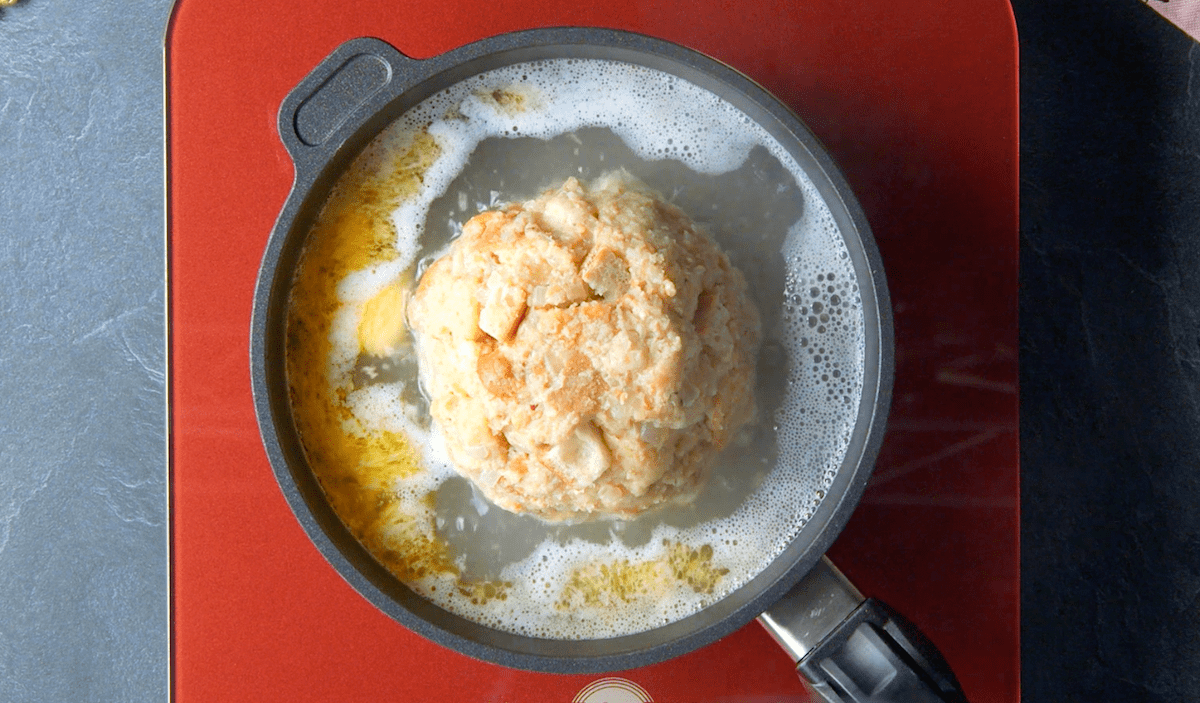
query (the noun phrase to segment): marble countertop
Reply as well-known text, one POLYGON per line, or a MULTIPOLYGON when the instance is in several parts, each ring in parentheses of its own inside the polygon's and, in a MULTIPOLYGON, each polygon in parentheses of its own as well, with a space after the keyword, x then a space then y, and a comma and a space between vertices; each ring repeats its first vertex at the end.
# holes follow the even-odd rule
MULTIPOLYGON (((1137 0, 1048 3, 1014 1, 1021 41, 1022 122, 1021 295, 1023 682, 1025 700, 1176 700, 1200 690, 1200 614, 1194 604, 1200 589, 1200 378, 1200 85, 1195 42, 1137 0)), ((163 35, 171 8, 167 0, 88 4, 22 0, 0 14, 0 330, 0 525, 0 701, 168 700, 170 685, 163 86, 163 35)))

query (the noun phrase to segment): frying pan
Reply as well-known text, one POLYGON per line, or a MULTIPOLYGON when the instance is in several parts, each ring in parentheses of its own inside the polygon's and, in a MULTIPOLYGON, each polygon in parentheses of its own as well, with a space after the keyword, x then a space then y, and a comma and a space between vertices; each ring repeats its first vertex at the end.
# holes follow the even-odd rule
POLYGON ((832 701, 965 700, 954 676, 936 649, 907 621, 877 600, 867 600, 822 556, 844 526, 862 495, 883 437, 893 376, 892 320, 884 273, 865 216, 832 159, 795 114, 750 79, 714 59, 663 40, 612 30, 555 27, 496 36, 429 59, 412 60, 381 40, 361 37, 339 46, 290 92, 279 110, 279 134, 295 165, 295 181, 266 247, 256 289, 251 330, 252 382, 258 423, 269 460, 286 500, 317 549, 361 595, 405 627, 463 654, 509 667, 559 673, 614 671, 652 664, 688 652, 719 639, 757 618, 797 663, 798 670, 819 694, 832 701), (800 165, 828 207, 849 255, 862 301, 865 340, 863 389, 847 448, 826 495, 786 548, 762 571, 727 596, 678 621, 645 632, 601 639, 557 640, 518 635, 481 625, 449 612, 415 594, 372 557, 335 514, 306 458, 292 414, 284 356, 290 286, 310 228, 339 175, 372 139, 409 108, 450 85, 497 67, 558 57, 625 62, 674 75, 715 94, 757 123, 800 165))

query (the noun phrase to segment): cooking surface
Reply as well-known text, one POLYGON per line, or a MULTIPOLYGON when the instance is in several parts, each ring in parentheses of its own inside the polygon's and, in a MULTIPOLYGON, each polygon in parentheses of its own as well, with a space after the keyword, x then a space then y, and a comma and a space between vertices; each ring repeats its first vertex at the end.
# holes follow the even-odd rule
MULTIPOLYGON (((882 598, 912 619, 943 649, 972 702, 1018 700, 1018 502, 1016 358, 1017 164, 1016 39, 1008 4, 850 3, 816 5, 702 2, 682 11, 630 1, 591 7, 485 6, 417 0, 400 9, 379 0, 343 3, 333 10, 315 3, 267 0, 244 7, 184 0, 178 4, 168 42, 173 422, 174 659, 176 695, 180 701, 365 699, 531 701, 570 700, 598 676, 558 676, 511 671, 465 658, 404 630, 351 590, 309 543, 278 492, 257 433, 248 379, 248 330, 252 293, 263 246, 291 185, 291 164, 275 132, 275 114, 284 95, 338 43, 357 36, 376 35, 412 56, 427 57, 491 34, 534 26, 603 25, 650 34, 704 51, 746 73, 791 106, 827 145, 863 204, 884 258, 896 316, 896 386, 889 430, 872 484, 830 555, 865 594, 882 598)), ((788 659, 754 622, 727 639, 670 662, 619 674, 644 688, 654 700, 805 700, 788 659)))

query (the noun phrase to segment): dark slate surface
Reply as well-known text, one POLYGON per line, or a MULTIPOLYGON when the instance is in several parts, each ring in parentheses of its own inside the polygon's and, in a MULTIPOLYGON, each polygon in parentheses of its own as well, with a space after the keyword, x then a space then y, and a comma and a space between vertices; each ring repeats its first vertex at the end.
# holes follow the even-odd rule
POLYGON ((166 701, 169 682, 163 160, 162 38, 169 7, 168 0, 22 1, 0 10, 0 702, 166 701))
POLYGON ((1190 38, 1136 0, 1058 2, 1018 0, 1014 4, 1021 40, 1021 361, 1023 689, 1025 701, 1183 701, 1200 697, 1200 241, 1200 51, 1190 38))

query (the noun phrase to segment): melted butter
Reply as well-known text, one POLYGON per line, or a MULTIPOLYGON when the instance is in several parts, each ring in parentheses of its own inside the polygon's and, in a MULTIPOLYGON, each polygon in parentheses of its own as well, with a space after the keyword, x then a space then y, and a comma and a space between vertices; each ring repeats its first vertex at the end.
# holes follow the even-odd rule
MULTIPOLYGON (((328 200, 312 230, 293 286, 289 311, 287 367, 294 415, 306 455, 332 506, 347 527, 379 561, 402 581, 410 582, 432 574, 458 574, 444 542, 437 539, 432 523, 432 496, 424 496, 425 510, 414 510, 396 489, 397 482, 422 470, 418 453, 404 435, 383 430, 367 430, 346 405, 349 388, 330 379, 333 317, 340 305, 336 284, 349 274, 397 257, 391 210, 419 189, 422 174, 441 152, 426 133, 417 133, 406 150, 383 153, 364 152, 328 200)), ((369 352, 378 353, 396 346, 403 336, 404 287, 411 279, 401 279, 358 307, 360 343, 369 352)))
POLYGON ((618 559, 586 565, 572 571, 560 594, 557 605, 560 610, 575 610, 583 608, 606 608, 617 607, 645 599, 659 599, 667 597, 677 583, 686 583, 695 593, 712 594, 718 583, 730 570, 713 565, 713 546, 706 544, 694 549, 683 543, 663 541, 667 553, 661 557, 641 560, 618 559))
POLYGON ((536 93, 527 86, 515 85, 510 85, 487 90, 481 90, 474 93, 481 102, 493 105, 501 111, 510 115, 519 114, 536 106, 537 102, 536 93))
POLYGON ((687 584, 695 593, 713 594, 722 577, 729 573, 729 569, 715 566, 713 562, 713 547, 709 544, 701 545, 697 550, 680 543, 675 543, 671 548, 668 561, 674 579, 687 584))
POLYGON ((404 320, 407 296, 407 292, 411 285, 411 276, 406 276, 383 289, 363 305, 358 330, 361 353, 379 357, 391 356, 407 335, 404 320))
POLYGON ((418 516, 410 515, 395 498, 382 491, 375 494, 378 502, 372 509, 361 510, 350 514, 371 519, 358 537, 365 547, 402 582, 411 583, 433 575, 458 576, 458 570, 449 557, 445 543, 434 536, 425 522, 418 516))
POLYGON ((489 580, 474 582, 460 580, 456 587, 458 593, 468 599, 474 605, 484 605, 494 600, 503 601, 507 600, 509 590, 513 587, 513 583, 509 581, 497 580, 489 580))

